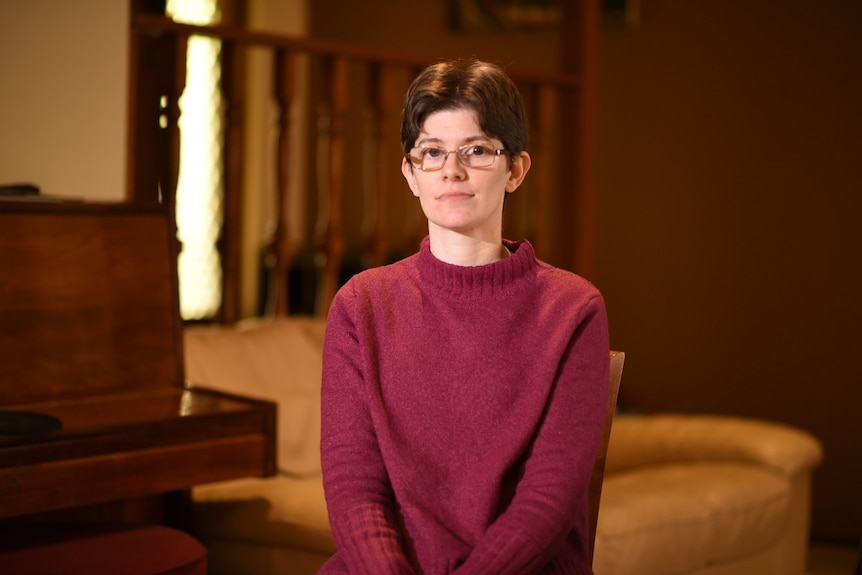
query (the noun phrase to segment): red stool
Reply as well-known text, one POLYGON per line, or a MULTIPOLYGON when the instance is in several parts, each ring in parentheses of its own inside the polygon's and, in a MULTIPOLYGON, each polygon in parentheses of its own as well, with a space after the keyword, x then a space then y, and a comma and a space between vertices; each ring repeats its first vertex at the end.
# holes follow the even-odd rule
POLYGON ((179 530, 159 525, 50 524, 30 523, 16 526, 6 526, 0 533, 0 573, 7 575, 207 575, 207 551, 195 538, 179 530))

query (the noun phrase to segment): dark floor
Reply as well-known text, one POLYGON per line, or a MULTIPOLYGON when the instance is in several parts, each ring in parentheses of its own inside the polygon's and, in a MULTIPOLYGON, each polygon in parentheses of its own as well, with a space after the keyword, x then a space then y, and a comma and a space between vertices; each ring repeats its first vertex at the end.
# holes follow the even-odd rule
POLYGON ((858 547, 846 545, 847 546, 814 542, 809 549, 809 564, 808 575, 853 575, 859 552, 858 547))

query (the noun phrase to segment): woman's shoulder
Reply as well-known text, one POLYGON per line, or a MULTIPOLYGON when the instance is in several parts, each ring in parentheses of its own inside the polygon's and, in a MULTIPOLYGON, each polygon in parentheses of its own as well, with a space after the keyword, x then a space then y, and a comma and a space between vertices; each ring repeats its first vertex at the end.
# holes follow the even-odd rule
POLYGON ((410 274, 415 265, 416 256, 415 254, 397 261, 383 265, 362 270, 350 278, 347 283, 351 283, 355 286, 366 286, 389 282, 396 278, 402 277, 410 274))
POLYGON ((580 296, 589 298, 596 297, 601 298, 601 291, 590 280, 574 272, 557 267, 537 259, 538 270, 537 279, 541 288, 549 291, 566 294, 576 294, 580 296))
POLYGON ((363 270, 350 277, 339 289, 336 294, 336 299, 343 299, 362 298, 387 292, 402 284, 398 281, 411 276, 415 267, 415 255, 392 263, 363 270))

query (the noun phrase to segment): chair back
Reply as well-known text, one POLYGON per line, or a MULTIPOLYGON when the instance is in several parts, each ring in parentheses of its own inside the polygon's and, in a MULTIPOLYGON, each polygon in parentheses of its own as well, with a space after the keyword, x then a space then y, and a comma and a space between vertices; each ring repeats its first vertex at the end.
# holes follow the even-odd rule
POLYGON ((590 519, 590 528, 589 551, 591 559, 593 554, 595 544, 596 532, 605 466, 612 424, 615 412, 625 357, 625 353, 618 351, 610 351, 610 384, 603 432, 590 482, 588 495, 590 519))
POLYGON ((856 567, 855 566, 854 575, 862 575, 862 540, 860 540, 859 553, 858 551, 856 567))

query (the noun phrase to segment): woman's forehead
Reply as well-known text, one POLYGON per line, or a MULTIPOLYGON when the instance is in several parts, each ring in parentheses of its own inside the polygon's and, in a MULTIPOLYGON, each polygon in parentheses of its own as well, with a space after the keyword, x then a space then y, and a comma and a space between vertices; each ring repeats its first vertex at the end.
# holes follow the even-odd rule
POLYGON ((488 135, 484 133, 479 124, 477 115, 474 110, 460 108, 453 110, 442 110, 432 113, 426 118, 416 142, 459 142, 466 143, 478 140, 489 140, 488 135))

